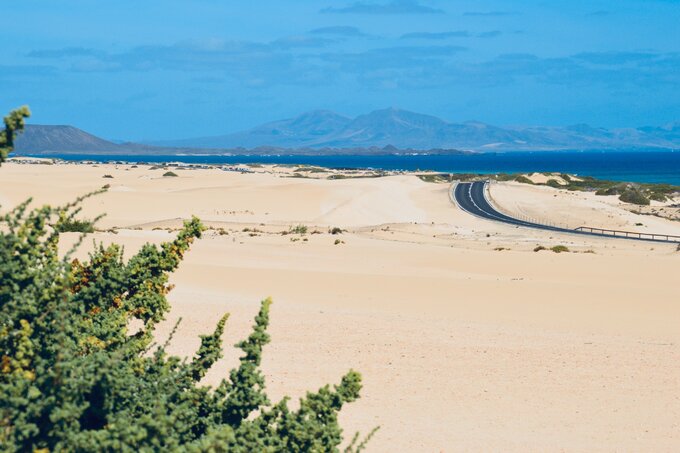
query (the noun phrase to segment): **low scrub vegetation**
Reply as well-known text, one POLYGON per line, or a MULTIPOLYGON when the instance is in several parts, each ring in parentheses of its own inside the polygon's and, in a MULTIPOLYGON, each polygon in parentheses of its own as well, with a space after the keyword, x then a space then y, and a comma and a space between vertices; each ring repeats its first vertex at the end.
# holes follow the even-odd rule
POLYGON ((545 183, 536 183, 523 174, 510 174, 506 173, 496 174, 449 173, 433 173, 416 175, 423 181, 433 183, 448 183, 454 181, 461 181, 466 182, 484 180, 507 181, 514 181, 525 184, 534 185, 541 185, 573 191, 582 191, 593 192, 597 195, 618 195, 621 201, 639 205, 649 205, 651 201, 665 202, 676 196, 680 196, 680 187, 668 184, 630 183, 625 183, 598 179, 586 176, 573 177, 565 173, 558 175, 565 183, 561 183, 552 173, 544 173, 548 178, 545 183))
POLYGON ((295 234, 306 234, 308 231, 308 227, 304 225, 298 225, 294 227, 293 227, 290 229, 290 233, 295 234))
POLYGON ((570 252, 569 248, 563 245, 559 245, 549 248, 539 245, 533 249, 534 252, 538 252, 546 250, 549 250, 555 253, 563 253, 570 252))
POLYGON ((521 183, 533 185, 534 183, 532 180, 527 177, 523 175, 520 175, 516 177, 515 176, 514 181, 521 183))
POLYGON ((425 182, 432 183, 438 183, 453 182, 452 175, 453 174, 434 173, 432 174, 420 174, 416 176, 420 179, 425 182))
POLYGON ((175 173, 171 171, 167 171, 161 176, 166 177, 177 177, 179 176, 175 173))
POLYGON ((55 224, 54 227, 55 230, 60 233, 74 232, 81 233, 94 233, 94 224, 92 221, 75 219, 64 218, 55 224))
POLYGON ((296 172, 300 172, 317 173, 325 173, 329 171, 330 170, 321 167, 305 166, 301 166, 292 171, 296 172))
POLYGON ((650 205, 650 199, 640 190, 636 188, 631 187, 624 190, 619 196, 619 200, 624 202, 639 205, 650 205))

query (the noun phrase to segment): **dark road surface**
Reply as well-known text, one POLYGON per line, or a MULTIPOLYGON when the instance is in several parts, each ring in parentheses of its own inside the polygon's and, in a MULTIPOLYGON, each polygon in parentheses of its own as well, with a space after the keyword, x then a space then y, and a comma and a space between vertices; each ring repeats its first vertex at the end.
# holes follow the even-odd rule
POLYGON ((658 239, 642 237, 622 236, 618 236, 607 233, 602 233, 570 229, 530 222, 514 218, 498 211, 488 202, 485 196, 487 181, 479 181, 469 183, 459 183, 454 186, 453 193, 453 198, 458 206, 463 210, 473 215, 490 220, 498 221, 508 224, 557 232, 583 235, 624 239, 671 243, 680 242, 680 238, 674 239, 669 238, 665 239, 658 239))

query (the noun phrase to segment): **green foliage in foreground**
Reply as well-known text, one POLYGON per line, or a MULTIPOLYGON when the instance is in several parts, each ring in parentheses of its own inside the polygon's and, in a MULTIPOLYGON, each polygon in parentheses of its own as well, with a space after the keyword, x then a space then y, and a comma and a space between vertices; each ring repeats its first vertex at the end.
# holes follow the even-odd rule
MULTIPOLYGON (((326 386, 302 399, 298 409, 290 410, 287 398, 272 405, 265 391, 265 379, 260 369, 263 347, 271 340, 266 331, 269 321, 270 300, 263 301, 249 337, 236 345, 243 352, 238 367, 230 371, 215 389, 199 384, 203 376, 222 355, 221 337, 228 316, 221 317, 212 333, 201 336, 201 346, 190 361, 167 354, 167 344, 154 345, 154 330, 170 308, 167 299, 169 274, 176 270, 191 243, 202 235, 203 227, 197 218, 187 221, 175 240, 157 246, 146 243, 137 254, 125 262, 120 245, 98 246, 86 261, 71 260, 73 249, 62 258, 58 253, 59 225, 76 214, 80 200, 61 208, 44 207, 30 211, 26 201, 3 217, 0 232, 0 451, 191 451, 269 452, 336 451, 343 440, 337 417, 342 406, 359 398, 361 375, 350 370, 335 387, 326 386)), ((356 435, 346 451, 360 451, 375 430, 362 443, 356 435)))

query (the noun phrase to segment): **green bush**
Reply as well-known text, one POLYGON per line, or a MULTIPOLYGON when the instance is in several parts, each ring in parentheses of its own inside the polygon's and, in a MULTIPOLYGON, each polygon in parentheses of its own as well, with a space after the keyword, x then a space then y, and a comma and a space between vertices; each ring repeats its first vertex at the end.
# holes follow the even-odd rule
POLYGON ((655 201, 664 202, 668 200, 668 196, 663 193, 657 192, 652 192, 649 192, 649 199, 655 201))
POLYGON ((556 253, 570 252, 569 248, 563 245, 558 245, 550 248, 550 250, 556 253))
POLYGON ((337 227, 334 227, 329 230, 330 234, 335 235, 344 233, 343 232, 343 230, 341 228, 337 227))
POLYGON ((640 205, 649 205, 650 201, 645 195, 638 190, 633 188, 630 188, 623 191, 619 197, 619 200, 628 203, 640 205))
POLYGON ((308 227, 304 225, 298 225, 294 227, 293 226, 290 230, 290 233, 295 234, 306 234, 308 230, 308 227))
POLYGON ((90 233, 94 232, 94 225, 92 221, 73 219, 65 219, 55 224, 55 230, 61 233, 69 232, 90 233))
POLYGON ((548 179, 546 183, 547 186, 554 188, 562 188, 563 186, 555 179, 548 179))
POLYGON ((538 246, 533 249, 534 252, 538 252, 541 251, 546 250, 546 247, 542 246, 538 246))
MULTIPOLYGON (((31 211, 27 201, 3 216, 0 232, 0 423, 0 450, 5 451, 154 451, 222 452, 337 451, 343 439, 337 416, 343 405, 358 399, 362 379, 357 372, 349 371, 335 387, 325 386, 301 399, 299 409, 290 410, 287 397, 273 405, 265 392, 265 380, 260 368, 263 348, 270 340, 268 330, 270 299, 263 301, 249 337, 236 345, 243 353, 238 366, 230 371, 215 389, 199 383, 222 354, 222 335, 228 315, 221 316, 213 332, 201 336, 200 347, 189 361, 168 354, 167 347, 172 337, 159 346, 154 343, 154 330, 170 308, 166 295, 171 290, 168 280, 195 239, 200 238, 204 228, 197 218, 187 221, 174 240, 157 246, 148 243, 126 262, 120 245, 98 246, 85 261, 71 260, 75 247, 63 257, 58 255, 59 229, 51 230, 47 227, 73 218, 82 199, 58 208, 46 206, 31 211)), ((374 429, 362 443, 355 434, 348 451, 362 450, 374 429)), ((17 127, 6 127, 10 146, 17 127)))
POLYGON ((30 116, 30 111, 27 106, 23 106, 11 112, 6 116, 4 118, 4 129, 0 133, 0 164, 6 159, 9 153, 13 150, 16 134, 21 132, 24 128, 26 118, 30 116))
POLYGON ((520 183, 529 184, 533 185, 534 183, 530 179, 523 175, 520 175, 515 178, 515 181, 520 183))
POLYGON ((424 182, 433 183, 446 183, 452 181, 452 174, 435 173, 433 174, 422 174, 416 176, 424 182))
POLYGON ((176 177, 179 176, 175 173, 171 171, 167 171, 161 176, 166 177, 176 177))

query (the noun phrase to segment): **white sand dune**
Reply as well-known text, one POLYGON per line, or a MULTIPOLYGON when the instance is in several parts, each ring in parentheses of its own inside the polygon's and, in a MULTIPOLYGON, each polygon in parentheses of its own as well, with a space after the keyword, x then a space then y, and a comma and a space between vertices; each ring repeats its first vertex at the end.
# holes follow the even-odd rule
MULTIPOLYGON (((221 313, 232 312, 225 335, 226 356, 205 379, 215 384, 239 358, 229 346, 247 334, 260 299, 272 295, 271 342, 263 364, 271 397, 297 396, 340 378, 350 367, 362 372, 365 383, 361 399, 341 412, 347 434, 381 425, 369 451, 677 451, 680 447, 680 254, 674 245, 586 237, 523 229, 477 219, 457 209, 447 198, 448 185, 428 184, 411 175, 337 180, 287 178, 291 171, 266 167, 251 175, 211 170, 176 170, 177 178, 161 178, 163 171, 125 166, 23 165, 7 163, 0 170, 2 210, 34 194, 36 203, 62 203, 108 182, 110 192, 86 201, 83 217, 106 212, 101 228, 118 227, 118 233, 96 233, 97 240, 123 242, 129 255, 146 241, 161 242, 175 233, 154 228, 176 227, 193 213, 229 234, 210 229, 194 246, 171 281, 177 286, 170 296, 174 309, 158 333, 164 339, 179 316, 184 319, 172 345, 174 353, 191 355, 199 345, 198 334, 210 332, 221 313), (573 253, 532 252, 535 246, 567 245, 573 253), (300 223, 310 227, 306 236, 276 234, 300 223), (326 233, 335 226, 348 230, 340 236, 326 233)), ((608 197, 509 183, 492 187, 493 199, 506 210, 554 222, 680 234, 680 222, 633 214, 608 197)))

